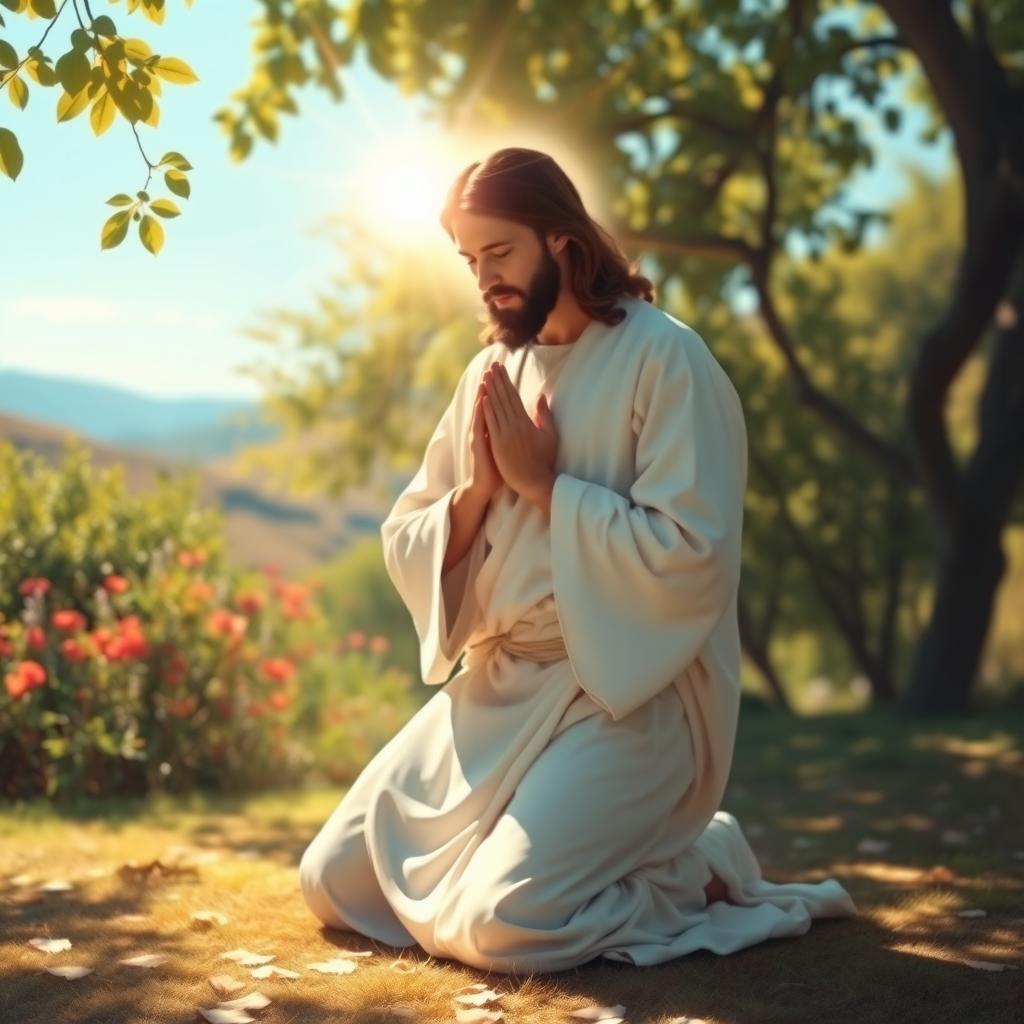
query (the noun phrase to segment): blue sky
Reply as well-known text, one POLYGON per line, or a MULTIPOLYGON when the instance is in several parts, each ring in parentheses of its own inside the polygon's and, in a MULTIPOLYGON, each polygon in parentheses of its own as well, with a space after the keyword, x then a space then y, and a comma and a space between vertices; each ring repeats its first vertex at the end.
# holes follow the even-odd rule
MULTIPOLYGON (((257 323, 259 311, 279 307, 312 310, 314 290, 324 286, 339 263, 335 245, 315 230, 328 213, 343 207, 348 187, 368 148, 421 123, 422 101, 407 99, 367 68, 361 57, 343 76, 349 97, 339 105, 312 88, 298 96, 300 116, 284 118, 277 146, 259 139, 249 160, 238 166, 227 157, 227 138, 211 116, 249 78, 251 26, 257 6, 244 0, 198 0, 192 9, 172 3, 164 27, 108 7, 122 34, 143 36, 157 52, 187 59, 201 81, 185 88, 165 84, 159 129, 138 128, 151 160, 174 148, 193 163, 191 199, 179 201, 184 215, 164 223, 167 242, 157 258, 144 250, 132 233, 116 250, 99 249, 100 224, 114 211, 104 201, 115 192, 134 193, 145 181, 145 170, 129 125, 119 117, 103 136, 94 137, 85 114, 59 125, 53 113, 58 92, 30 84, 30 100, 24 112, 0 96, 0 124, 18 133, 26 164, 17 183, 0 176, 0 236, 6 258, 0 284, 0 367, 102 381, 156 396, 259 397, 259 382, 239 372, 241 365, 267 361, 268 349, 241 334, 240 328, 257 323)), ((937 172, 949 164, 948 146, 922 150, 910 136, 921 120, 910 111, 905 132, 887 147, 885 160, 857 183, 857 200, 885 204, 902 188, 901 161, 910 160, 937 172)), ((41 35, 40 24, 7 13, 5 36, 21 53, 41 35)), ((69 9, 49 37, 60 45, 72 29, 69 9)), ((511 131, 501 145, 525 144, 511 131)), ((66 46, 46 50, 56 57, 66 46)))

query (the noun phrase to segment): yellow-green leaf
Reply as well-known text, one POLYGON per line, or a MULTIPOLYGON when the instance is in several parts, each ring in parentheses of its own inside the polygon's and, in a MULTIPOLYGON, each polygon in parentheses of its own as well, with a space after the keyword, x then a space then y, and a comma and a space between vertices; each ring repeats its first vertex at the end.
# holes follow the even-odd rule
POLYGON ((39 17, 50 19, 56 17, 56 11, 55 0, 29 0, 29 5, 32 9, 39 17))
POLYGON ((8 68, 15 68, 18 64, 18 59, 16 51, 7 40, 0 39, 0 66, 8 68))
POLYGON ((160 164, 167 164, 176 169, 182 171, 193 170, 192 166, 183 155, 176 151, 168 151, 161 159, 160 164))
POLYGON ((101 234, 101 249, 107 249, 112 248, 120 244, 124 239, 130 224, 131 210, 122 210, 114 214, 104 223, 101 234))
POLYGON ((144 62, 148 57, 152 56, 153 51, 147 42, 140 38, 131 37, 124 40, 124 46, 125 56, 132 61, 144 62))
POLYGON ((5 174, 13 180, 17 178, 23 166, 23 155, 16 136, 8 129, 0 128, 0 172, 5 174))
POLYGON ((68 121, 82 112, 88 104, 89 100, 88 89, 83 87, 75 96, 66 92, 62 94, 57 103, 57 118, 58 122, 68 121))
POLYGON ((159 123, 160 112, 159 107, 155 100, 151 103, 151 108, 147 116, 143 119, 143 123, 153 127, 157 127, 159 123))
POLYGON ((59 79, 53 67, 38 58, 29 61, 25 66, 27 73, 39 84, 45 86, 52 86, 58 83, 59 79))
POLYGON ((198 77, 187 63, 178 58, 161 56, 159 60, 150 65, 151 69, 163 79, 176 84, 190 84, 198 81, 198 77))
POLYGON ((150 205, 150 210, 160 216, 168 219, 179 216, 181 211, 173 201, 168 199, 159 199, 154 201, 150 205))
POLYGON ((106 201, 108 205, 117 206, 127 206, 132 204, 136 201, 131 196, 119 192, 106 201))
POLYGON ((157 220, 149 215, 144 215, 141 220, 139 226, 139 235, 144 246, 156 256, 163 244, 164 238, 164 230, 157 220))
POLYGON ((11 101, 14 105, 20 109, 24 109, 28 101, 28 87, 20 76, 16 75, 8 81, 8 90, 11 101))
POLYGON ((93 103, 90 112, 90 121, 94 134, 98 136, 104 133, 111 125, 115 117, 116 107, 114 102, 105 87, 93 103))
POLYGON ((184 173, 178 170, 170 170, 165 175, 165 182, 169 190, 177 195, 187 199, 190 195, 190 183, 184 173))

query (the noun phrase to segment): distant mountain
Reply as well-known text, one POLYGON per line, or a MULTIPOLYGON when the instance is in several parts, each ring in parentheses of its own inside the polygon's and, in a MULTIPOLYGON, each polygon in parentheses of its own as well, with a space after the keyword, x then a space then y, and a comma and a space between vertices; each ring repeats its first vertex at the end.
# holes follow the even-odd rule
POLYGON ((140 450, 200 462, 232 454, 247 445, 266 441, 278 436, 278 428, 265 419, 257 403, 232 398, 157 398, 98 382, 12 370, 0 370, 0 411, 69 428, 92 439, 140 450))
MULTIPOLYGON (((332 499, 294 499, 276 494, 257 475, 240 476, 228 466, 189 466, 177 460, 124 449, 86 438, 95 468, 104 468, 116 462, 123 465, 127 489, 137 492, 152 487, 160 472, 186 468, 199 474, 199 502, 218 505, 224 514, 228 554, 236 564, 257 568, 267 563, 276 563, 286 574, 304 570, 333 557, 361 536, 379 536, 379 527, 398 489, 394 480, 384 496, 370 488, 354 491, 343 501, 332 499)), ((54 466, 63 462, 69 429, 0 413, 0 441, 9 441, 19 448, 36 452, 54 466)))

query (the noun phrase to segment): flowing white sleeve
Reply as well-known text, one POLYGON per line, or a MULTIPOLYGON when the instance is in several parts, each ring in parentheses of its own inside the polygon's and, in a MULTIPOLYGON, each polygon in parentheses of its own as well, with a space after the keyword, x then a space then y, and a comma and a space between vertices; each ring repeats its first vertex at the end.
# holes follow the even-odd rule
POLYGON ((697 333, 686 327, 687 335, 659 340, 644 357, 634 400, 635 478, 628 495, 565 473, 558 474, 552 495, 550 532, 553 590, 569 659, 581 687, 618 721, 668 686, 697 656, 737 593, 740 575, 743 502, 747 473, 747 441, 742 406, 731 382, 697 333))
POLYGON ((428 686, 445 683, 480 615, 473 586, 486 553, 483 524, 465 556, 442 577, 441 569, 451 530, 450 504, 468 464, 460 446, 468 446, 468 424, 460 413, 466 386, 474 386, 468 368, 430 439, 417 472, 396 501, 380 528, 386 570, 410 614, 419 640, 422 678, 428 686))

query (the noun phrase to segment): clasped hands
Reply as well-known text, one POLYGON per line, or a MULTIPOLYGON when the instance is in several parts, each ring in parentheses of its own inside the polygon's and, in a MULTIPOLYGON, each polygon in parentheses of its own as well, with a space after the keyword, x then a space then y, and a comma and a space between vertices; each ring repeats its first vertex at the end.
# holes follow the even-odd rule
POLYGON ((492 456, 503 481, 517 493, 549 515, 551 494, 556 476, 554 467, 558 446, 558 435, 547 399, 543 393, 538 397, 535 416, 531 418, 524 407, 521 397, 512 383, 503 364, 493 362, 484 373, 478 398, 482 406, 492 456))

